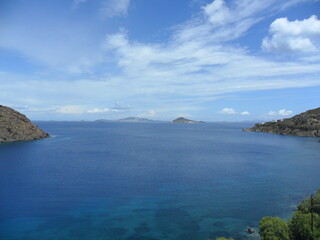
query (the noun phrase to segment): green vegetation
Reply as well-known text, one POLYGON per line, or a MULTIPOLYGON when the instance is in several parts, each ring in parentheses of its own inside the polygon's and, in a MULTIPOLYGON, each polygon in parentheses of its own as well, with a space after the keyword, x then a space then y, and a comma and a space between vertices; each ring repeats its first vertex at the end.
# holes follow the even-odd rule
POLYGON ((259 233, 261 237, 261 240, 320 240, 320 188, 316 195, 310 195, 310 198, 302 201, 295 212, 292 218, 287 223, 283 220, 279 218, 275 217, 265 217, 261 219, 259 227, 259 233))
POLYGON ((306 240, 313 240, 311 228, 310 219, 311 218, 310 215, 312 214, 304 214, 300 212, 296 212, 293 217, 289 220, 290 232, 290 238, 293 240, 305 239, 306 240))
POLYGON ((262 240, 289 240, 289 230, 288 226, 286 222, 280 218, 276 217, 263 217, 260 221, 259 233, 261 237, 262 240))

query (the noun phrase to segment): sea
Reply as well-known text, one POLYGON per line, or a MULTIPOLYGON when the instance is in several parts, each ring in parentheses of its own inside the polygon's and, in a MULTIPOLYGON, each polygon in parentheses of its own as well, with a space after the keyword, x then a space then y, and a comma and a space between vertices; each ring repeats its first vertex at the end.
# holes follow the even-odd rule
POLYGON ((252 123, 209 123, 199 124, 90 122, 36 122, 40 127, 52 136, 47 139, 19 143, 0 144, 0 240, 207 240, 219 237, 232 237, 236 240, 249 239, 259 239, 257 234, 247 234, 247 227, 257 230, 261 217, 266 216, 276 216, 286 219, 290 218, 297 205, 308 194, 315 193, 320 186, 320 144, 316 138, 286 136, 249 132, 243 132, 242 128, 251 127, 252 123))

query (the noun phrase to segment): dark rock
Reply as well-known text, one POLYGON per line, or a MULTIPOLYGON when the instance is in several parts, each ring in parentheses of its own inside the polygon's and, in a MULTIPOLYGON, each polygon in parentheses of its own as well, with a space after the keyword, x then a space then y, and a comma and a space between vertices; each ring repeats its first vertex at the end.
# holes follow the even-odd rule
POLYGON ((49 134, 43 131, 34 124, 24 115, 8 107, 0 105, 0 143, 7 142, 25 141, 38 139, 45 138, 49 137, 49 134))
POLYGON ((251 233, 255 233, 255 230, 251 229, 253 228, 249 228, 247 229, 248 233, 253 234, 251 233))
POLYGON ((300 136, 311 137, 320 137, 320 108, 316 108, 294 116, 295 117, 280 120, 263 123, 257 123, 254 127, 247 129, 243 129, 243 131, 247 131, 260 132, 276 134, 283 135, 300 136))

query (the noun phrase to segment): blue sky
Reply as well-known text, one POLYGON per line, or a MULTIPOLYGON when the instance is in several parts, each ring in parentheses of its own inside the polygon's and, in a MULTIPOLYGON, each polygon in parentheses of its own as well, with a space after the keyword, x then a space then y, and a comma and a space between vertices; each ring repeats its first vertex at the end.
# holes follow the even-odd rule
POLYGON ((197 120, 216 121, 227 121, 268 120, 289 117, 312 108, 320 107, 320 0, 131 0, 1 0, 0 5, 0 104, 12 107, 34 120, 74 120, 117 119, 130 116, 145 117, 153 119, 170 120, 182 116, 197 120))

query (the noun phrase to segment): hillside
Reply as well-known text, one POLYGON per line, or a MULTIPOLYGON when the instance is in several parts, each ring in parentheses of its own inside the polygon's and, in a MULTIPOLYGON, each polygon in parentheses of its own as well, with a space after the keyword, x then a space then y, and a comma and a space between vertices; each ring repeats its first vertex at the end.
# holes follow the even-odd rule
POLYGON ((7 142, 25 141, 38 139, 45 138, 49 137, 49 135, 43 131, 34 124, 24 115, 8 107, 0 105, 0 143, 7 142))
POLYGON ((309 110, 300 114, 296 115, 293 117, 281 120, 268 122, 264 123, 258 123, 253 127, 248 129, 244 129, 244 131, 262 132, 275 134, 286 135, 298 136, 315 137, 320 137, 320 107, 315 109, 309 110))

